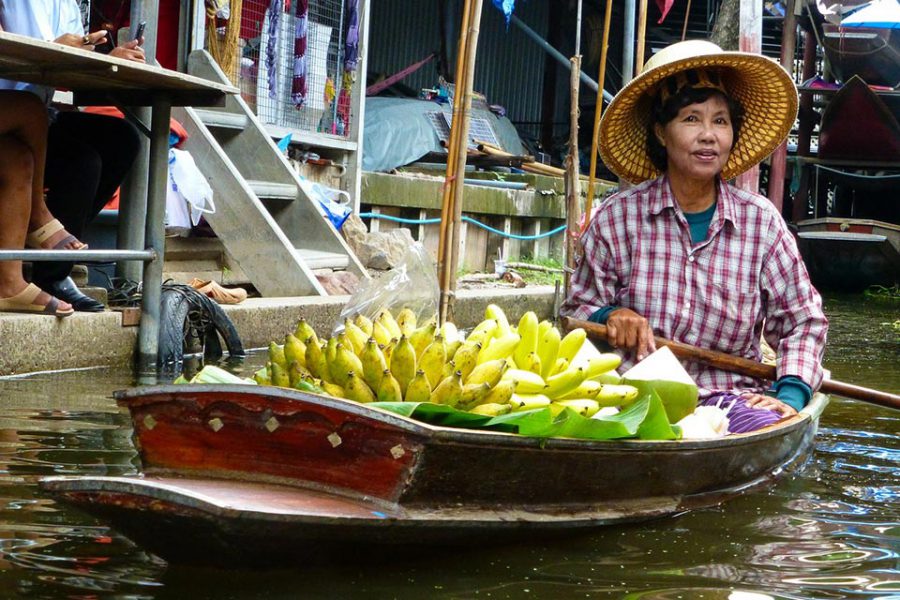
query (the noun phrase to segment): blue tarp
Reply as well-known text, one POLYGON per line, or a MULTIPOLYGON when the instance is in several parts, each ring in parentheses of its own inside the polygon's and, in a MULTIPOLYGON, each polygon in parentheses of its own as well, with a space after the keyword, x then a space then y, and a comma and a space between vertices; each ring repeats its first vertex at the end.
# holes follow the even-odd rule
MULTIPOLYGON (((363 152, 363 169, 367 171, 388 171, 417 161, 431 152, 445 152, 427 113, 449 109, 433 101, 405 98, 371 97, 366 100, 363 152)), ((526 154, 513 124, 505 117, 499 117, 487 110, 473 108, 471 115, 488 121, 503 149, 515 155, 526 154)))

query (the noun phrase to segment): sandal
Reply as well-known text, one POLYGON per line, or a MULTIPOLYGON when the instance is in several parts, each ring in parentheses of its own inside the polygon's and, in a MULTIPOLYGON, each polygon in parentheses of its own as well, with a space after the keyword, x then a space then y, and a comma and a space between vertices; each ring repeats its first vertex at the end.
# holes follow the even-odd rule
POLYGON ((27 234, 25 246, 34 249, 57 250, 64 250, 66 245, 76 242, 82 245, 75 250, 87 249, 88 245, 83 243, 73 235, 67 232, 61 222, 57 219, 53 219, 44 225, 27 234), (67 235, 51 247, 46 247, 42 245, 59 231, 64 231, 67 235))
POLYGON ((42 314, 53 315, 59 318, 67 317, 75 313, 74 308, 62 311, 59 307, 59 300, 51 295, 47 294, 50 299, 46 304, 42 304, 35 302, 39 295, 45 292, 34 284, 29 283, 23 291, 12 297, 6 298, 0 298, 0 312, 38 314, 42 314))
POLYGON ((195 278, 189 282, 189 285, 201 293, 207 296, 215 301, 219 304, 237 304, 242 302, 247 299, 247 291, 240 287, 232 288, 225 288, 215 281, 209 280, 202 280, 195 278))

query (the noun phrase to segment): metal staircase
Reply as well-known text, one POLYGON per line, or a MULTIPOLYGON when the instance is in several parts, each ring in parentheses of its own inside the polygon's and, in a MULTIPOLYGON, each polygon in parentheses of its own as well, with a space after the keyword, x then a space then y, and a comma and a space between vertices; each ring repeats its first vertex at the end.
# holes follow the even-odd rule
MULTIPOLYGON (((314 202, 301 190, 299 177, 244 101, 238 96, 229 96, 224 107, 212 109, 173 109, 173 117, 181 122, 190 135, 184 146, 213 187, 216 212, 204 216, 223 246, 226 256, 237 268, 227 270, 241 272, 263 296, 293 296, 328 295, 314 274, 316 269, 348 270, 362 279, 367 277, 366 272, 340 234, 318 211, 314 202)), ((228 79, 206 51, 198 50, 190 54, 188 70, 190 74, 225 83, 228 79)))

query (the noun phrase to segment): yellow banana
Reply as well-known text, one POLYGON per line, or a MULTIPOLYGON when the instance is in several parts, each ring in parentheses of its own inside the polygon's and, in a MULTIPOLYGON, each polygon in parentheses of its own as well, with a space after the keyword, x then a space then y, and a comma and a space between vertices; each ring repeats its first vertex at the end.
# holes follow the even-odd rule
POLYGON ((253 378, 258 385, 267 386, 271 386, 272 384, 271 378, 267 367, 264 366, 258 370, 253 374, 253 378))
POLYGON ((309 324, 304 317, 300 317, 294 332, 294 335, 300 340, 306 342, 309 338, 313 338, 317 342, 318 338, 313 328, 309 324))
POLYGON ((269 361, 275 364, 278 364, 281 369, 286 373, 287 369, 287 363, 283 347, 273 341, 269 343, 268 352, 269 361))
POLYGON ((283 349, 285 361, 289 366, 293 362, 299 363, 301 367, 306 367, 306 360, 305 358, 306 348, 305 344, 292 334, 288 333, 285 337, 283 349))
POLYGON ((458 350, 463 344, 463 340, 457 339, 454 341, 448 341, 446 337, 442 334, 445 350, 445 355, 448 359, 452 359, 455 355, 458 350))
POLYGON ((440 382, 431 394, 431 401, 437 404, 442 404, 454 407, 458 405, 460 401, 462 393, 462 388, 461 373, 458 371, 440 382))
POLYGON ((466 341, 485 343, 493 337, 499 325, 496 319, 486 319, 474 327, 466 338, 466 341))
POLYGON ((458 370, 455 364, 455 361, 451 359, 444 363, 442 367, 441 373, 437 381, 439 381, 455 372, 457 370, 458 370))
POLYGON ((417 359, 421 356, 427 346, 430 345, 435 338, 436 324, 433 320, 429 320, 426 324, 414 330, 409 337, 409 340, 416 352, 417 359))
POLYGON ((482 364, 489 361, 499 359, 504 359, 511 356, 516 347, 520 341, 520 336, 514 333, 510 333, 499 337, 494 337, 480 350, 475 363, 482 364))
POLYGON ((512 380, 515 384, 515 392, 522 394, 530 394, 541 393, 547 386, 546 381, 538 374, 519 369, 508 369, 503 376, 503 380, 512 380))
POLYGON ((290 380, 288 372, 279 364, 274 362, 268 363, 268 370, 271 375, 271 379, 272 385, 280 387, 290 387, 290 380))
POLYGON ((621 358, 618 354, 612 353, 603 353, 598 356, 592 357, 588 360, 585 366, 588 379, 592 379, 611 370, 616 369, 621 363, 621 358))
POLYGON ((637 399, 639 391, 634 386, 626 385, 604 384, 594 398, 601 407, 612 406, 624 406, 630 404, 637 399))
POLYGON ((373 328, 372 335, 380 345, 385 346, 389 344, 391 340, 391 336, 389 332, 382 323, 381 321, 375 321, 373 324, 373 328))
POLYGON ((552 371, 551 375, 555 375, 561 373, 569 368, 570 364, 568 360, 564 358, 557 358, 556 363, 552 371))
POLYGON ((393 351, 396 347, 397 343, 399 342, 399 338, 395 340, 391 340, 385 347, 381 348, 384 356, 387 367, 390 368, 391 364, 391 359, 393 351))
POLYGON ((389 337, 399 339, 402 334, 398 324, 391 313, 389 309, 382 309, 377 315, 376 320, 382 324, 389 333, 389 337))
POLYGON ((337 337, 330 337, 327 341, 324 348, 324 353, 326 360, 329 365, 334 360, 336 352, 336 348, 338 343, 337 337))
POLYGON ((559 399, 593 399, 599 392, 602 386, 598 381, 585 379, 578 387, 566 394, 559 396, 559 399))
POLYGON ((492 387, 487 383, 482 383, 480 384, 469 384, 463 385, 461 397, 460 401, 460 405, 466 407, 481 403, 492 389, 492 387))
POLYGON ((477 357, 482 347, 480 343, 472 343, 466 342, 458 349, 453 358, 457 368, 462 374, 463 379, 467 380, 472 371, 476 365, 477 357))
POLYGON ((409 384, 405 394, 405 402, 431 402, 431 385, 425 373, 422 369, 418 369, 415 375, 409 384))
POLYGON ((363 330, 353 323, 349 317, 344 320, 344 332, 350 343, 352 349, 355 354, 359 355, 365 347, 368 337, 363 330))
POLYGON ((404 308, 397 314, 396 321, 401 334, 410 337, 417 327, 417 315, 409 308, 404 308))
POLYGON ((512 412, 518 412, 540 408, 550 407, 551 401, 547 396, 540 394, 513 394, 509 404, 512 408, 512 412))
POLYGON ((349 371, 346 375, 346 379, 347 383, 344 387, 346 398, 361 403, 366 403, 373 402, 377 399, 372 391, 362 378, 353 371, 349 371))
POLYGON ((486 362, 476 366, 465 380, 466 384, 474 384, 487 383, 492 387, 499 382, 503 374, 507 369, 507 365, 504 359, 499 359, 486 362))
POLYGON ((496 304, 490 304, 486 307, 485 314, 485 318, 497 320, 499 329, 498 332, 499 335, 506 335, 511 332, 511 328, 504 310, 496 304))
POLYGON ((459 341, 461 341, 459 332, 455 324, 450 321, 446 321, 440 326, 440 331, 443 336, 446 344, 453 343, 459 341))
POLYGON ((533 311, 527 311, 520 319, 516 331, 520 337, 520 342, 514 352, 513 357, 519 368, 525 368, 524 365, 529 354, 536 352, 538 339, 538 319, 536 315, 533 311))
POLYGON ((587 336, 586 331, 582 328, 576 328, 567 333, 560 343, 558 354, 558 358, 564 358, 571 362, 581 348, 587 336))
POLYGON ((314 337, 309 337, 307 340, 305 358, 305 362, 309 371, 316 377, 326 380, 331 381, 330 373, 325 356, 322 344, 314 337))
POLYGON ((485 416, 498 416, 509 413, 512 407, 507 403, 502 404, 494 403, 485 403, 472 407, 468 412, 485 416))
POLYGON ((367 317, 361 313, 357 313, 354 319, 354 323, 365 333, 367 337, 372 337, 374 330, 374 323, 367 317))
POLYGON ((398 382, 389 369, 384 369, 383 376, 377 392, 377 400, 380 402, 401 402, 403 399, 401 390, 398 382))
POLYGON ((559 398, 573 391, 584 381, 586 374, 585 369, 578 367, 571 367, 561 373, 549 377, 546 381, 547 387, 543 393, 549 397, 554 399, 559 398))
POLYGON ((429 382, 435 387, 442 378, 442 370, 447 363, 444 343, 442 334, 437 334, 434 339, 424 350, 418 358, 417 363, 420 368, 424 371, 429 382))
POLYGON ((599 411, 600 407, 598 403, 595 400, 586 398, 582 398, 578 399, 566 399, 553 401, 553 404, 562 407, 570 408, 582 416, 587 418, 591 417, 599 411))
POLYGON ((538 375, 541 373, 541 365, 540 358, 536 352, 530 352, 521 362, 516 359, 516 367, 523 370, 530 371, 538 375))
POLYGON ((370 337, 359 357, 362 367, 362 375, 364 380, 373 391, 379 389, 384 370, 388 368, 383 354, 374 337, 370 337))
POLYGON ((501 379, 478 403, 508 404, 515 390, 516 381, 511 379, 501 379))
POLYGON ((346 393, 343 387, 339 385, 327 382, 328 381, 321 381, 321 387, 331 396, 341 398, 347 398, 346 393))
POLYGON ((417 368, 415 352, 411 344, 406 336, 402 335, 391 355, 390 369, 400 385, 401 390, 405 398, 408 386, 415 375, 417 368))
POLYGON ((541 360, 542 370, 541 374, 545 379, 552 375, 555 366, 561 339, 559 331, 551 325, 540 337, 537 352, 541 360))
MULTIPOLYGON (((329 371, 334 382, 342 386, 346 389, 348 386, 348 373, 352 371, 359 374, 363 374, 363 367, 359 358, 349 349, 342 344, 338 343, 335 350, 335 359, 329 363, 329 371)), ((362 381, 362 375, 358 376, 362 381)))
POLYGON ((311 377, 311 373, 295 360, 290 363, 287 371, 289 379, 289 385, 294 388, 296 382, 304 377, 311 377))
POLYGON ((605 372, 592 378, 592 380, 602 384, 618 384, 622 382, 622 378, 615 369, 605 372))

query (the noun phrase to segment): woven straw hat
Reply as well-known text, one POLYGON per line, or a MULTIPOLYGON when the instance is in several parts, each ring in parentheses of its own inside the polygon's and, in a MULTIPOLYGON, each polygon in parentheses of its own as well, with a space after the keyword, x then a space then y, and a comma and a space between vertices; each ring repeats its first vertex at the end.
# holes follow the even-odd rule
POLYGON ((748 170, 772 153, 788 134, 797 115, 798 96, 794 81, 779 64, 761 55, 739 52, 726 52, 709 41, 693 40, 672 44, 654 55, 646 64, 642 73, 626 85, 613 99, 601 119, 599 151, 604 163, 619 177, 634 184, 657 177, 661 174, 649 158, 646 139, 653 99, 661 82, 674 74, 691 69, 705 69, 717 72, 728 95, 741 103, 745 111, 738 138, 722 171, 723 179, 731 179, 748 170))

